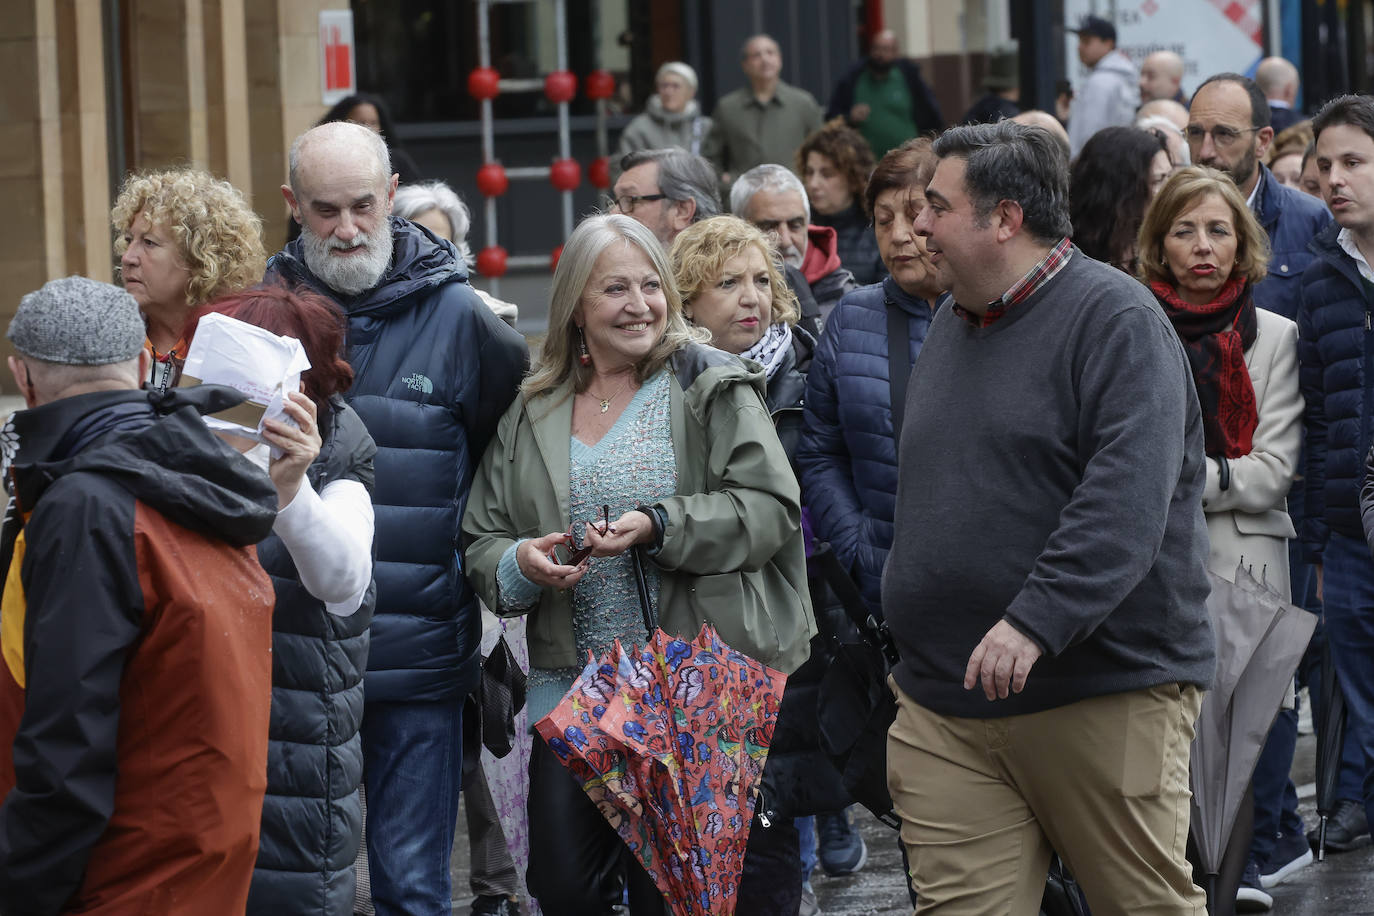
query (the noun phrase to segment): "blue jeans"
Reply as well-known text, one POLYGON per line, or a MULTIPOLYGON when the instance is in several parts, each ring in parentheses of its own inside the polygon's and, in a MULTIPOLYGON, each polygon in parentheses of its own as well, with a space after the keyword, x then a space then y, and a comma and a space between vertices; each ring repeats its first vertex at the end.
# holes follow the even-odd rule
POLYGON ((800 848, 800 855, 804 882, 809 880, 811 874, 818 863, 818 859, 814 816, 798 817, 794 821, 798 833, 800 848))
POLYGON ((450 865, 462 778, 462 697, 451 701, 416 703, 366 703, 361 729, 367 804, 368 856, 372 893, 377 916, 448 916, 452 911, 450 865))
POLYGON ((1324 602, 1326 633, 1335 665, 1337 678, 1346 700, 1348 733, 1352 732, 1360 753, 1362 772, 1362 797, 1368 817, 1374 822, 1374 665, 1370 661, 1374 656, 1374 566, 1369 547, 1364 541, 1332 534, 1324 552, 1324 602))

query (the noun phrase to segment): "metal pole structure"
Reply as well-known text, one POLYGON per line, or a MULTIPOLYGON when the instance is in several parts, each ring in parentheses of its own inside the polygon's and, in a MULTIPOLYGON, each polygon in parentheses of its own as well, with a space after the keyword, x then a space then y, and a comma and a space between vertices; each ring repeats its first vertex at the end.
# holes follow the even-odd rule
MULTIPOLYGON (((557 36, 557 68, 561 71, 568 71, 568 63, 566 13, 565 0, 555 0, 555 24, 557 36)), ((569 103, 564 101, 558 105, 560 159, 571 159, 569 103)), ((572 191, 562 191, 564 242, 572 232, 574 207, 572 191)))
MULTIPOLYGON (((478 0, 478 40, 479 60, 481 67, 489 67, 491 59, 490 47, 489 0, 478 0)), ((492 103, 491 99, 482 99, 481 104, 481 130, 483 163, 494 162, 494 125, 492 103)), ((489 247, 497 244, 498 232, 496 199, 487 196, 484 203, 486 243, 489 247)), ((500 279, 492 276, 488 281, 490 294, 494 297, 499 297, 500 279)))

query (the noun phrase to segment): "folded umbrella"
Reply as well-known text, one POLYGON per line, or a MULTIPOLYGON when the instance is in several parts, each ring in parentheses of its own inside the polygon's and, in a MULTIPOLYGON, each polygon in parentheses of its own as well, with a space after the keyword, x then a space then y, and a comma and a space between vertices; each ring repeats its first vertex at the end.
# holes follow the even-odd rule
POLYGON ((747 840, 786 676, 729 647, 708 624, 692 642, 656 630, 644 646, 628 652, 619 645, 601 661, 590 664, 557 708, 535 727, 579 781, 655 881, 676 916, 730 916, 734 911, 747 840), (570 741, 568 727, 576 728, 570 741))
POLYGON ((1232 583, 1209 573, 1212 589, 1208 602, 1217 644, 1217 673, 1212 689, 1205 695, 1196 725, 1190 764, 1190 785, 1193 796, 1192 829, 1203 869, 1209 875, 1209 910, 1215 894, 1215 882, 1231 831, 1261 750, 1316 622, 1314 616, 1287 602, 1258 581, 1241 564, 1232 583))
POLYGON ((1321 656, 1320 687, 1323 694, 1316 753, 1316 805, 1319 817, 1317 855, 1319 861, 1324 860, 1327 823, 1336 806, 1346 727, 1346 703, 1336 673, 1328 636, 1323 645, 1321 656))

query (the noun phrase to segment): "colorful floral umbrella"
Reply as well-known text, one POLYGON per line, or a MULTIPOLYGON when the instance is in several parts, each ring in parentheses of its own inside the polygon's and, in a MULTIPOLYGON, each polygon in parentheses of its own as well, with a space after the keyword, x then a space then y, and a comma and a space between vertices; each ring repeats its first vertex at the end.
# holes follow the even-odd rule
POLYGON ((730 648, 709 625, 691 642, 655 631, 646 645, 628 653, 619 645, 599 661, 591 661, 561 704, 535 727, 584 788, 651 876, 677 916, 733 915, 746 844, 786 676, 730 648))

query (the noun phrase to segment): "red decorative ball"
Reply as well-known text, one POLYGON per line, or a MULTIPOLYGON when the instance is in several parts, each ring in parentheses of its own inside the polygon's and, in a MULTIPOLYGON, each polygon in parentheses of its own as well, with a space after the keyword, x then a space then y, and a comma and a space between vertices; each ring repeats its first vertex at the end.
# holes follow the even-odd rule
POLYGON ((507 191, 509 186, 509 180, 502 165, 495 162, 489 162, 480 167, 476 176, 476 183, 479 190, 485 197, 499 197, 507 191))
POLYGON ((589 182, 595 187, 603 190, 611 187, 610 166, 609 158, 604 155, 593 160, 588 167, 587 174, 589 182))
POLYGON ((504 248, 498 245, 482 248, 477 257, 477 268, 482 275, 491 278, 503 276, 506 272, 508 252, 504 248))
POLYGON ((574 158, 554 160, 550 168, 549 179, 554 188, 560 191, 571 191, 577 188, 581 181, 581 167, 574 158))
POLYGON ((545 94, 549 101, 555 104, 570 102, 576 95, 577 80, 575 75, 568 71, 553 71, 546 75, 544 82, 544 88, 545 94))
POLYGON ((609 71, 602 69, 592 71, 586 77, 584 83, 584 90, 587 98, 593 100, 608 99, 615 93, 615 78, 609 71))
POLYGON ((467 85, 469 94, 479 100, 487 100, 496 98, 500 92, 498 71, 490 67, 478 67, 470 72, 467 85))
POLYGON ((550 258, 550 272, 556 270, 559 261, 563 250, 563 246, 559 245, 552 250, 550 258))

